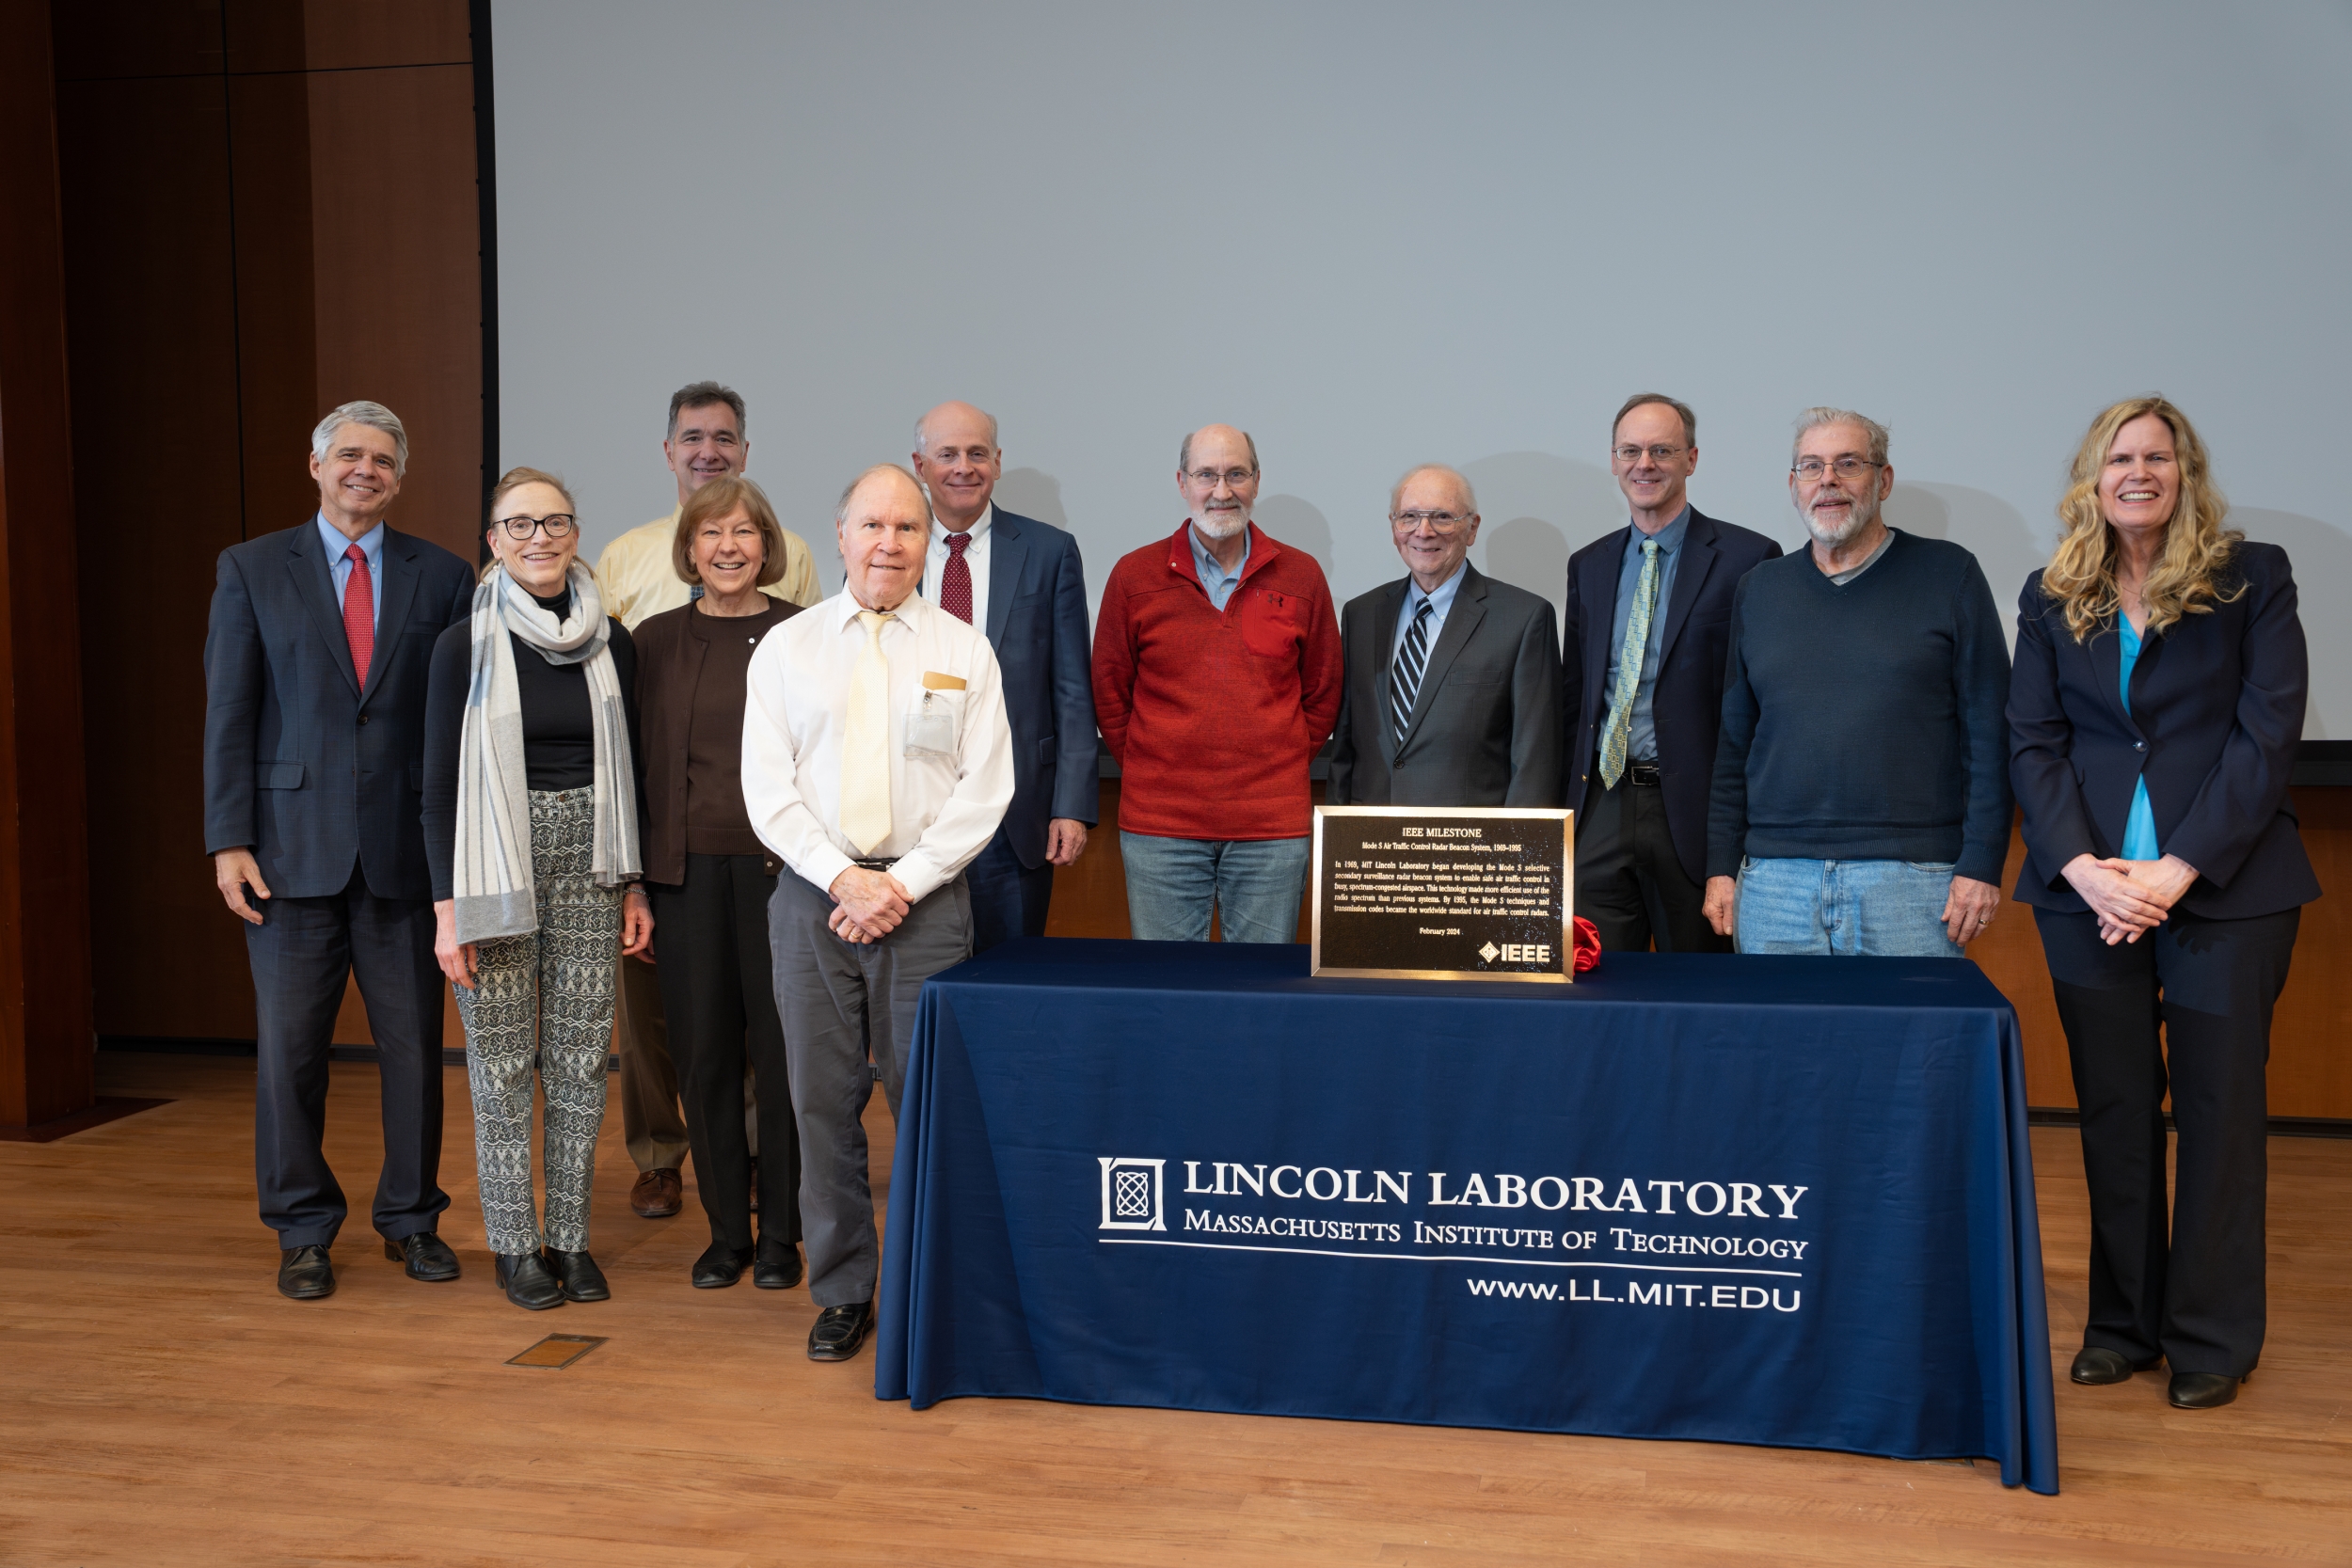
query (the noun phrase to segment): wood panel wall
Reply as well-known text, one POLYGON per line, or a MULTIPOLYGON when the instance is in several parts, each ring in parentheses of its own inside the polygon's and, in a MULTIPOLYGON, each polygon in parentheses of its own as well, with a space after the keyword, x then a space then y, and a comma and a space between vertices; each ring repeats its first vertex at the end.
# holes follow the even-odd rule
MULTIPOLYGON (((52 9, 68 268, 77 533, 87 557, 121 565, 83 577, 82 665, 88 704, 90 929, 101 1035, 251 1038, 254 1012, 241 928, 215 893, 201 838, 202 645, 216 554, 229 544, 301 524, 317 505, 306 467, 310 429, 327 407, 358 397, 385 403, 408 425, 412 457, 392 523, 471 557, 483 483, 481 308, 470 42, 465 0, 126 0, 97 8, 57 2, 52 9)), ((350 1006, 338 1038, 365 1040, 364 1020, 350 1006)))
POLYGON ((92 1103, 92 1032, 83 837, 82 693, 74 652, 78 639, 72 467, 70 459, 65 278, 49 19, 40 7, 0 7, 0 1125, 51 1122, 92 1103))

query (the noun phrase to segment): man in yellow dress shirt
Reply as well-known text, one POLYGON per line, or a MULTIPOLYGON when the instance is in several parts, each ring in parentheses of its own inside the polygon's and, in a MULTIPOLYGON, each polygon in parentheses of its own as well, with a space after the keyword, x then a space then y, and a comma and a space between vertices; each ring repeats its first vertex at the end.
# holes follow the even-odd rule
MULTIPOLYGON (((693 594, 674 565, 674 543, 679 513, 690 495, 713 479, 742 472, 749 459, 743 399, 731 388, 711 380, 684 386, 672 397, 663 451, 677 486, 678 508, 613 540, 599 556, 596 569, 607 610, 633 631, 647 617, 685 605, 693 594)), ((641 1174, 629 1196, 633 1210, 646 1218, 677 1214, 683 1199, 679 1170, 689 1148, 655 968, 642 961, 623 960, 619 990, 618 1029, 624 1130, 628 1150, 641 1174)), ((765 592, 806 608, 823 598, 810 548, 797 534, 783 530, 784 575, 765 592)))

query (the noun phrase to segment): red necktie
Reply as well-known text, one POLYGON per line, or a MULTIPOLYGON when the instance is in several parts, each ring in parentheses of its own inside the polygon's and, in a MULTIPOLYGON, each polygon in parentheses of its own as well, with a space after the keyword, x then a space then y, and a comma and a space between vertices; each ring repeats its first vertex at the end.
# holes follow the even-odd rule
POLYGON ((972 541, 968 531, 947 532, 946 541, 950 558, 943 572, 940 599, 942 609, 969 625, 973 622, 973 598, 971 572, 964 555, 972 541))
POLYGON ((373 594, 372 578, 364 552, 357 543, 347 548, 343 558, 351 563, 342 606, 343 624, 359 689, 365 689, 373 653, 374 630, 373 594))

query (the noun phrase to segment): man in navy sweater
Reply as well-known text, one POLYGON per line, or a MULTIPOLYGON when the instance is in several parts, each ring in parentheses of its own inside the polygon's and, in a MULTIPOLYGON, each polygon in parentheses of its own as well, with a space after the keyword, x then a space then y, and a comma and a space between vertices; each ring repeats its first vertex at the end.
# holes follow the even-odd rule
POLYGON ((1759 565, 1741 580, 1734 603, 1721 734, 1710 801, 1706 915, 1744 952, 1954 957, 1994 919, 2012 815, 2003 717, 2010 665, 1994 601, 1976 559, 1960 545, 1890 531, 1879 512, 1894 483, 1885 428, 1852 411, 1816 407, 1800 416, 1790 479, 1791 498, 1811 536, 1810 549, 1759 565))

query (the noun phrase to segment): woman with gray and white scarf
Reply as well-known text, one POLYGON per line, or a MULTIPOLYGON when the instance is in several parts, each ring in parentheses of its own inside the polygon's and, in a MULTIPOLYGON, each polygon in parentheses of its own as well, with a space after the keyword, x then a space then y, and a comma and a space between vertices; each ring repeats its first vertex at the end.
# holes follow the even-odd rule
POLYGON ((436 957, 452 982, 466 1029, 481 1201, 499 1281, 511 1302, 530 1309, 610 1298, 609 1286, 588 1251, 589 1207, 620 956, 646 950, 654 923, 641 885, 635 650, 622 624, 605 615, 595 577, 575 560, 579 540, 573 498, 555 476, 520 467, 504 475, 491 495, 487 538, 496 560, 476 590, 470 620, 444 631, 434 648, 427 704, 422 815, 437 914, 436 957), (546 1099, 544 1226, 534 1204, 531 1153, 534 1060, 546 1099))

